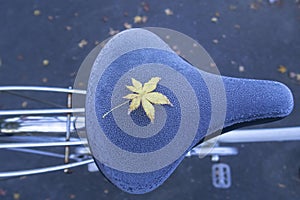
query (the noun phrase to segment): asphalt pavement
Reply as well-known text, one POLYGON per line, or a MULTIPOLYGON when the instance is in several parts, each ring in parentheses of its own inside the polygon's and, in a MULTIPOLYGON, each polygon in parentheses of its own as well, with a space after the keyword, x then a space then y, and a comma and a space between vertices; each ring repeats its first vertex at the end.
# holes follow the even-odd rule
MULTIPOLYGON (((100 42, 119 31, 132 27, 164 27, 179 31, 197 40, 209 53, 217 65, 222 75, 238 77, 273 80, 285 83, 294 93, 295 107, 293 113, 286 119, 250 128, 300 126, 300 86, 300 4, 298 0, 283 0, 272 3, 266 0, 230 0, 226 1, 192 0, 139 1, 103 0, 99 1, 93 0, 70 0, 60 1, 20 0, 8 1, 0 0, 0 85, 33 85, 66 87, 72 86, 81 63, 90 51, 100 42)), ((145 195, 130 195, 121 191, 106 180, 101 173, 88 173, 86 166, 74 169, 72 175, 59 172, 9 179, 0 181, 0 199, 42 199, 46 200, 67 199, 214 199, 250 200, 255 199, 300 199, 300 153, 299 142, 283 142, 276 143, 237 144, 239 155, 221 158, 221 162, 230 164, 232 172, 232 186, 228 189, 217 189, 213 187, 211 179, 211 158, 186 158, 172 176, 158 189, 145 195)), ((30 165, 44 166, 48 164, 63 162, 56 159, 49 159, 39 156, 33 159, 21 153, 13 153, 0 150, 0 170, 8 170, 14 167, 26 167, 30 165)), ((0 109, 28 107, 35 107, 35 103, 9 98, 0 100, 0 109)), ((42 95, 41 98, 50 99, 59 104, 65 105, 65 99, 42 95)))

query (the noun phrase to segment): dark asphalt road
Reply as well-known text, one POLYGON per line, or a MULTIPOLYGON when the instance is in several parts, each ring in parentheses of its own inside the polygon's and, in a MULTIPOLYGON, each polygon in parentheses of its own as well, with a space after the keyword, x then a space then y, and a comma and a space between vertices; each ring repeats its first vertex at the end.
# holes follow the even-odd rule
MULTIPOLYGON (((124 23, 128 23, 135 27, 156 26, 174 29, 184 33, 195 39, 204 46, 216 63, 223 75, 240 77, 275 80, 285 83, 291 88, 296 102, 294 112, 284 120, 259 126, 260 127, 274 127, 299 126, 300 110, 300 61, 300 4, 293 0, 283 0, 279 3, 270 5, 266 0, 251 0, 239 1, 235 0, 221 1, 176 0, 168 1, 140 1, 135 0, 129 1, 88 0, 84 1, 74 0, 57 1, 21 0, 8 1, 0 0, 0 85, 40 85, 68 87, 73 84, 76 72, 84 58, 96 43, 107 38, 110 30, 124 30, 124 23), (135 24, 133 18, 138 15, 148 17, 145 23, 135 24), (165 11, 168 7, 174 15, 166 15, 165 11), (81 48, 79 44, 83 40, 88 43, 81 48), (43 66, 43 60, 49 60, 48 66, 43 66), (287 69, 284 74, 277 69, 282 65, 281 69, 287 69), (213 16, 218 20, 214 23, 213 16)), ((70 199, 231 199, 235 200, 250 199, 290 199, 295 200, 300 198, 299 159, 300 153, 299 142, 243 144, 238 145, 240 152, 239 156, 220 159, 232 167, 233 181, 232 188, 225 190, 212 188, 211 179, 211 163, 209 157, 201 160, 196 158, 186 159, 162 187, 148 194, 140 196, 130 195, 122 192, 106 181, 100 173, 88 173, 86 167, 76 168, 70 176, 59 172, 0 181, 0 199, 70 199)), ((20 161, 19 165, 57 163, 61 162, 56 160, 47 160, 41 157, 31 160, 22 154, 13 154, 0 151, 0 169, 10 169, 14 164, 12 154, 20 161)), ((8 99, 0 99, 0 108, 21 107, 22 101, 8 99)), ((65 100, 49 96, 57 103, 64 104, 65 100)), ((27 106, 35 106, 29 102, 27 106)))

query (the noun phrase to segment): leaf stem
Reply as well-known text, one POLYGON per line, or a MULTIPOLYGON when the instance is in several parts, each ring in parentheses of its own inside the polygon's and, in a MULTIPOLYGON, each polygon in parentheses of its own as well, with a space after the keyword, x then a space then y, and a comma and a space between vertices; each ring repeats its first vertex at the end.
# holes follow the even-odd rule
POLYGON ((101 117, 104 118, 110 113, 116 109, 124 105, 130 101, 129 99, 128 101, 126 101, 123 103, 119 105, 118 105, 110 110, 110 111, 107 112, 101 117))

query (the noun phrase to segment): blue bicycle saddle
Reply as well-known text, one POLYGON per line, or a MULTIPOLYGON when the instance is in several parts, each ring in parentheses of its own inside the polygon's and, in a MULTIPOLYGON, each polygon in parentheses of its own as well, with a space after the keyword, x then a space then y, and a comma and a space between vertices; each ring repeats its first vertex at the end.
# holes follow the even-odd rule
POLYGON ((89 146, 97 166, 106 177, 115 185, 122 190, 134 194, 141 194, 149 192, 160 186, 173 172, 183 159, 187 152, 191 150, 194 146, 202 142, 204 138, 220 131, 224 132, 253 122, 258 123, 270 120, 280 119, 290 114, 293 108, 293 97, 291 92, 285 85, 278 82, 262 80, 256 80, 226 77, 206 72, 193 66, 176 54, 162 39, 152 32, 144 29, 130 29, 116 35, 108 41, 97 56, 91 71, 88 86, 86 101, 86 124, 89 146), (131 94, 129 100, 122 97, 131 94))

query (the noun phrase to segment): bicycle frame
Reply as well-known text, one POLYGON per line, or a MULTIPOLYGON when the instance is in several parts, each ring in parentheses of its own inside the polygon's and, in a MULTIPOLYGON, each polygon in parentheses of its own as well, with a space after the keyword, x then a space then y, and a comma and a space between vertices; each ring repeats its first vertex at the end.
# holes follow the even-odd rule
MULTIPOLYGON (((84 129, 84 117, 71 116, 79 113, 84 114, 85 108, 72 108, 72 94, 85 95, 87 91, 78 89, 66 88, 45 87, 31 86, 1 86, 0 92, 15 91, 26 91, 55 92, 67 94, 67 103, 66 108, 43 109, 29 110, 0 110, 0 116, 5 117, 5 119, 0 120, 0 150, 4 149, 60 158, 64 158, 64 164, 42 168, 38 168, 29 170, 14 171, 8 172, 0 172, 0 178, 4 178, 44 173, 54 171, 63 170, 67 173, 70 168, 88 164, 92 169, 89 171, 94 171, 92 165, 95 165, 91 153, 87 147, 88 143, 85 138, 78 138, 76 134, 78 129, 84 129), (43 147, 57 147, 61 146, 65 148, 64 154, 59 154, 48 151, 35 150, 30 148, 43 147), (71 146, 76 148, 73 154, 69 151, 71 146), (32 135, 23 136, 24 133, 31 133, 32 135), (75 162, 70 163, 71 159, 75 162)), ((220 156, 238 155, 238 149, 233 147, 223 147, 219 145, 222 143, 236 143, 259 142, 271 142, 300 141, 300 127, 289 127, 287 128, 253 129, 245 130, 235 130, 208 140, 194 148, 186 154, 186 157, 195 156, 203 156, 207 155, 212 156, 212 161, 218 161, 220 156), (211 144, 214 144, 214 148, 210 149, 211 144)))

